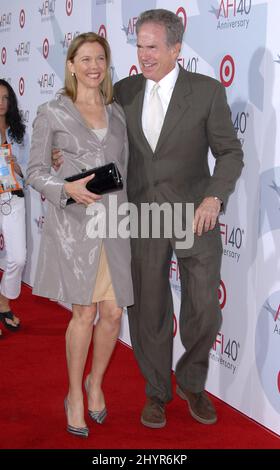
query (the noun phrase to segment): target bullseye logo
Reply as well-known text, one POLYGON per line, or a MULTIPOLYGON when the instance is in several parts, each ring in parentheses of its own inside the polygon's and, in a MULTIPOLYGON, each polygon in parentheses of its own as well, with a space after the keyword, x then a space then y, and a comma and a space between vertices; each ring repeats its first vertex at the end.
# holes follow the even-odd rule
POLYGON ((19 23, 21 28, 23 28, 25 24, 25 12, 22 8, 19 15, 19 23))
POLYGON ((136 66, 137 65, 132 65, 129 72, 129 76, 136 75, 138 74, 138 70, 136 66))
POLYGON ((0 250, 3 251, 5 245, 4 242, 4 238, 2 232, 0 235, 0 250))
POLYGON ((220 284, 218 290, 218 297, 220 305, 220 308, 223 309, 226 303, 226 296, 227 298, 226 292, 226 288, 224 283, 221 279, 220 284))
POLYGON ((220 79, 222 83, 225 87, 229 87, 232 83, 234 78, 235 72, 235 64, 233 59, 230 55, 226 55, 223 59, 220 66, 220 79))
POLYGON ((22 76, 19 81, 19 93, 21 97, 24 94, 25 86, 24 80, 22 76))
POLYGON ((104 24, 102 24, 102 26, 101 24, 98 32, 98 35, 106 39, 107 35, 107 33, 106 28, 104 24))
POLYGON ((187 21, 187 17, 185 9, 183 7, 179 7, 176 12, 176 15, 180 17, 183 23, 184 29, 184 31, 186 31, 187 21))
POLYGON ((65 9, 66 7, 66 12, 67 16, 70 16, 72 14, 73 6, 73 0, 66 0, 65 9))
POLYGON ((178 326, 177 321, 177 319, 174 313, 173 314, 173 325, 174 323, 173 330, 173 337, 175 337, 177 333, 178 326))
POLYGON ((1 61, 3 65, 5 65, 7 57, 7 52, 5 47, 3 47, 1 51, 1 61))
POLYGON ((277 380, 278 384, 277 382, 278 387, 278 391, 280 394, 280 372, 279 370, 278 377, 278 382, 277 380))
POLYGON ((43 44, 43 57, 46 59, 48 57, 49 51, 49 42, 47 38, 45 38, 43 44))

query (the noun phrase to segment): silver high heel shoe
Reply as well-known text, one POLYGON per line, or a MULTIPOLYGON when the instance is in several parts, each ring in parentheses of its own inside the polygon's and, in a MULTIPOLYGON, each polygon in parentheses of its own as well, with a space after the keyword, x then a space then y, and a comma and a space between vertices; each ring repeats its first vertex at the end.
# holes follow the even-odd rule
POLYGON ((79 437, 87 438, 89 434, 89 430, 87 426, 83 427, 75 427, 68 424, 68 401, 67 396, 64 401, 64 405, 67 422, 67 430, 69 433, 79 437))
MULTIPOLYGON (((88 413, 91 419, 98 424, 103 424, 107 415, 107 410, 105 406, 102 411, 92 411, 88 409, 88 413)), ((87 392, 87 396, 89 393, 89 385, 88 387, 89 374, 86 378, 84 383, 86 392, 87 392)))

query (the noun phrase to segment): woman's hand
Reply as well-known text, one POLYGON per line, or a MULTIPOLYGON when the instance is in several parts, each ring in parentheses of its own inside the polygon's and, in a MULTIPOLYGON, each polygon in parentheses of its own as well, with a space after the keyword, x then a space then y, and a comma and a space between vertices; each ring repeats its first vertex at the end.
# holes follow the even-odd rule
POLYGON ((91 175, 72 182, 64 182, 64 189, 67 195, 75 200, 77 203, 86 205, 87 206, 92 203, 102 198, 102 196, 95 194, 91 192, 86 189, 86 185, 90 180, 94 178, 94 174, 91 175))
POLYGON ((17 160, 16 156, 12 155, 10 155, 5 157, 6 162, 9 164, 13 163, 13 166, 15 171, 19 176, 23 177, 23 175, 20 167, 18 163, 17 164, 17 160))

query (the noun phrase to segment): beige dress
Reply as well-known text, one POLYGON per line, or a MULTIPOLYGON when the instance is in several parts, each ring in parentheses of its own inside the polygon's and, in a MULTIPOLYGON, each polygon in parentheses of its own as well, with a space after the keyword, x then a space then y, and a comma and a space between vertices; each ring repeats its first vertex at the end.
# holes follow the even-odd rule
MULTIPOLYGON (((108 263, 105 249, 104 248, 104 244, 102 243, 97 274, 94 289, 92 302, 95 303, 100 302, 106 300, 111 300, 116 301, 115 295, 113 287, 108 263)), ((107 131, 107 127, 102 129, 92 129, 92 130, 101 142, 105 136, 107 131)))
POLYGON ((112 283, 111 278, 109 267, 107 260, 106 252, 104 248, 104 244, 102 244, 100 257, 95 285, 94 287, 93 298, 92 303, 100 302, 106 300, 111 300, 116 301, 115 295, 112 283))

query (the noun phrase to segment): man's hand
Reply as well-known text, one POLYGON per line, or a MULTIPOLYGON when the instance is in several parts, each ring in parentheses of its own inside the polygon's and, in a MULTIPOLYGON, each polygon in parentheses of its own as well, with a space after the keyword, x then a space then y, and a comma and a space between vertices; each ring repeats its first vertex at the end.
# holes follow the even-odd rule
POLYGON ((88 176, 72 182, 68 182, 64 183, 64 189, 67 195, 74 199, 78 203, 83 204, 86 206, 101 199, 102 196, 95 194, 91 192, 86 189, 86 185, 90 180, 94 178, 95 174, 88 176))
POLYGON ((201 236, 203 232, 206 232, 213 229, 215 226, 217 219, 219 213, 221 208, 221 204, 220 200, 214 197, 206 197, 201 203, 195 212, 194 223, 194 232, 199 236, 201 236))
POLYGON ((63 163, 64 161, 63 156, 60 150, 61 149, 57 149, 55 147, 52 151, 52 167, 53 167, 55 171, 59 171, 58 170, 63 163))

